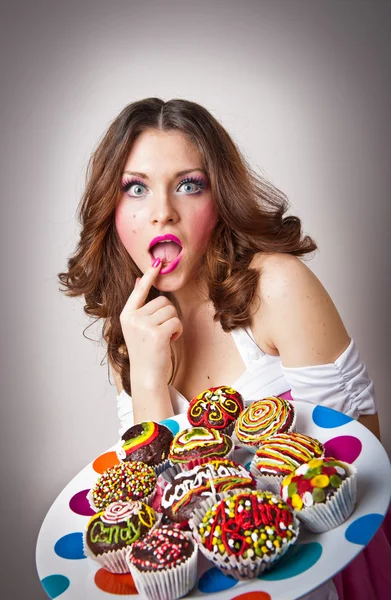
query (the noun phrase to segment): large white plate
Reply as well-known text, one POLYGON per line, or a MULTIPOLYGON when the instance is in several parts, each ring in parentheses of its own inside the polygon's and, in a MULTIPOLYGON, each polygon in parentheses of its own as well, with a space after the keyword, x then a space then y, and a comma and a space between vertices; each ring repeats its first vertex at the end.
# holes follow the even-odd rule
MULTIPOLYGON (((354 463, 358 471, 358 494, 356 507, 350 518, 338 528, 322 534, 305 533, 303 526, 298 543, 292 549, 291 558, 281 560, 276 567, 280 572, 279 579, 272 580, 266 578, 234 583, 221 575, 214 579, 211 564, 200 554, 198 586, 187 596, 194 599, 216 598, 220 600, 239 598, 248 591, 266 592, 266 595, 258 594, 259 599, 280 600, 293 600, 312 590, 344 568, 365 546, 378 527, 387 510, 391 495, 391 468, 387 455, 381 444, 371 432, 354 420, 349 420, 341 413, 306 403, 294 402, 298 417, 296 430, 333 445, 337 448, 344 448, 356 454, 362 448, 354 463), (218 592, 213 586, 221 587, 226 584, 233 586, 218 592), (350 436, 342 440, 335 439, 350 436)), ((49 510, 44 520, 37 540, 36 559, 38 574, 48 594, 53 598, 92 600, 110 598, 111 594, 95 585, 95 577, 100 565, 89 559, 63 558, 56 553, 54 548, 59 539, 83 531, 89 517, 77 514, 70 509, 69 503, 76 493, 91 487, 99 476, 90 462, 62 491, 49 510)), ((234 458, 243 464, 247 463, 251 456, 243 450, 237 450, 234 458)), ((178 423, 181 429, 188 426, 185 414, 171 418, 178 423)), ((119 593, 120 585, 113 598, 124 599, 130 597, 130 588, 125 594, 119 593)), ((113 576, 117 582, 121 576, 113 576)))

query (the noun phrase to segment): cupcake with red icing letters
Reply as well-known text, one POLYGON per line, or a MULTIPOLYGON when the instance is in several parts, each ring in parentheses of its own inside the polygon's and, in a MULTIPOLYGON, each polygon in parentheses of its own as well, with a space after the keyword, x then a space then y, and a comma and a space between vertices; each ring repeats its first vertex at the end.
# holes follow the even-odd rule
POLYGON ((295 430, 296 417, 294 408, 292 404, 281 397, 271 396, 258 401, 252 402, 245 410, 241 412, 236 422, 235 427, 234 440, 236 444, 254 452, 263 441, 273 435, 280 433, 289 433, 295 430))
POLYGON ((299 523, 292 510, 279 496, 267 491, 248 490, 240 492, 227 492, 206 500, 199 509, 195 509, 190 525, 194 537, 205 557, 224 573, 238 579, 248 579, 257 577, 260 573, 274 565, 277 560, 285 554, 291 544, 296 541, 299 530, 299 523))
POLYGON ((310 531, 318 533, 328 531, 340 525, 347 520, 354 510, 356 499, 356 490, 357 470, 353 465, 337 460, 331 457, 326 457, 322 459, 314 459, 302 465, 282 481, 281 494, 288 505, 296 510, 297 516, 310 531))
POLYGON ((239 392, 228 386, 221 386, 207 389, 191 400, 187 414, 188 421, 194 427, 199 426, 216 429, 223 433, 230 435, 233 431, 235 423, 240 413, 244 408, 243 399, 239 392))
POLYGON ((127 557, 129 568, 138 591, 141 596, 150 600, 175 600, 184 596, 195 586, 197 578, 197 547, 189 534, 184 533, 178 529, 169 527, 159 527, 138 542, 134 543, 127 557))

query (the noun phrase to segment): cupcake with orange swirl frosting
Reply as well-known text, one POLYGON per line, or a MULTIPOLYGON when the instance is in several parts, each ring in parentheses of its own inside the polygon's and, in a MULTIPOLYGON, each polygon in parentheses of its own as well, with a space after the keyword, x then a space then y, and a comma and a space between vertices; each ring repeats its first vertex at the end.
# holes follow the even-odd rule
POLYGON ((233 431, 235 423, 240 413, 244 408, 243 399, 239 392, 228 386, 211 387, 204 391, 191 400, 187 414, 188 421, 193 427, 200 426, 217 429, 223 433, 230 435, 233 431))
POLYGON ((210 429, 202 427, 196 427, 183 430, 176 434, 170 446, 169 459, 172 464, 181 464, 187 468, 189 464, 193 466, 207 462, 212 459, 226 458, 228 459, 232 456, 234 447, 232 440, 229 436, 214 429, 210 429))
POLYGON ((283 398, 274 396, 270 396, 261 400, 253 402, 244 410, 240 414, 236 422, 234 435, 236 444, 254 452, 264 440, 275 434, 294 432, 296 419, 295 410, 292 404, 283 398))
POLYGON ((113 573, 125 573, 129 572, 126 556, 132 544, 150 532, 158 523, 157 515, 151 507, 141 501, 131 502, 124 502, 120 501, 112 503, 102 511, 94 515, 88 522, 83 537, 84 551, 85 555, 97 561, 104 568, 113 573))
POLYGON ((251 463, 250 470, 255 479, 260 482, 263 489, 272 490, 276 495, 280 493, 281 484, 284 478, 295 471, 299 466, 315 458, 321 458, 324 454, 324 447, 322 443, 316 439, 300 433, 293 432, 287 433, 275 434, 261 443, 251 463))
POLYGON ((153 467, 156 473, 160 474, 163 470, 169 466, 168 455, 170 445, 173 439, 173 435, 169 428, 153 421, 139 423, 128 429, 123 435, 116 448, 116 453, 119 460, 124 461, 139 461, 153 467))

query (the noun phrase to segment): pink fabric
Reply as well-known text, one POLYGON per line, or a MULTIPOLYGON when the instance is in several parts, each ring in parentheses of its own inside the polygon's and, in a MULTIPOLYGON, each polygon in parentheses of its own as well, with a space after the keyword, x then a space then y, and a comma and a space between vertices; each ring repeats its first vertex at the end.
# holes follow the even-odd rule
POLYGON ((391 505, 380 528, 365 549, 344 569, 333 578, 333 580, 338 590, 339 600, 389 600, 391 597, 391 505))
POLYGON ((280 397, 287 400, 293 401, 294 399, 292 398, 291 391, 289 390, 283 393, 278 396, 280 397))

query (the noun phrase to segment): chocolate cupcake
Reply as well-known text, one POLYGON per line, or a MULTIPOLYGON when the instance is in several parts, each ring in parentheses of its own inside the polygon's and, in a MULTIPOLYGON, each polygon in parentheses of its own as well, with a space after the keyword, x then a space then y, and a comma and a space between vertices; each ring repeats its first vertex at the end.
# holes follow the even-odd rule
POLYGON ((189 520, 195 510, 207 497, 219 492, 224 492, 232 489, 247 488, 255 488, 256 484, 252 475, 241 465, 233 461, 219 459, 198 465, 187 471, 177 471, 180 466, 169 469, 161 476, 169 479, 162 496, 160 510, 172 521, 179 523, 189 520))
POLYGON ((158 475, 163 469, 170 465, 167 460, 170 445, 173 439, 173 433, 165 426, 152 421, 138 423, 130 428, 123 434, 116 451, 118 459, 122 461, 140 461, 153 467, 158 475))
POLYGON ((307 462, 314 458, 318 458, 324 455, 324 445, 316 439, 306 435, 293 432, 291 433, 283 433, 274 435, 263 441, 257 450, 251 464, 250 470, 256 480, 260 482, 263 489, 267 489, 279 494, 283 479, 302 464, 307 462))
POLYGON ((225 386, 209 388, 191 400, 187 414, 188 421, 193 427, 200 426, 216 429, 228 435, 232 433, 236 420, 244 407, 243 399, 239 392, 230 387, 225 386))
POLYGON ((196 585, 197 573, 197 548, 190 535, 171 527, 161 527, 156 529, 141 540, 133 544, 132 549, 127 558, 130 571, 140 596, 153 600, 176 600, 187 594, 196 585))
POLYGON ((239 492, 229 492, 209 498, 195 511, 190 523, 193 535, 204 555, 226 574, 238 579, 256 578, 261 572, 275 564, 275 561, 285 554, 290 545, 296 541, 299 530, 299 523, 290 507, 278 496, 272 493, 255 490, 239 492))
POLYGON ((229 458, 233 452, 233 442, 229 436, 214 429, 209 429, 202 427, 195 427, 183 430, 175 435, 170 447, 169 458, 172 464, 179 463, 186 466, 191 462, 195 464, 200 464, 207 462, 213 458, 229 458))
POLYGON ((99 512, 89 520, 84 536, 84 551, 86 555, 99 562, 101 566, 113 573, 128 573, 129 569, 125 558, 128 550, 134 542, 146 535, 157 522, 157 517, 155 511, 145 503, 138 501, 134 502, 115 502, 111 504, 103 511, 99 512))
POLYGON ((295 509, 298 517, 310 531, 318 533, 328 531, 338 526, 348 519, 353 512, 356 500, 356 487, 357 471, 354 466, 330 457, 326 457, 322 459, 314 459, 300 466, 290 475, 283 480, 281 488, 281 494, 288 505, 295 509))
POLYGON ((123 462, 109 468, 101 475, 87 496, 93 510, 98 511, 103 509, 113 502, 120 501, 130 501, 141 500, 149 504, 152 500, 154 496, 157 477, 153 468, 141 462, 123 462))
POLYGON ((279 397, 271 396, 252 403, 239 415, 235 425, 235 443, 255 452, 257 447, 267 438, 278 433, 289 433, 294 431, 296 419, 293 405, 285 399, 279 397))

